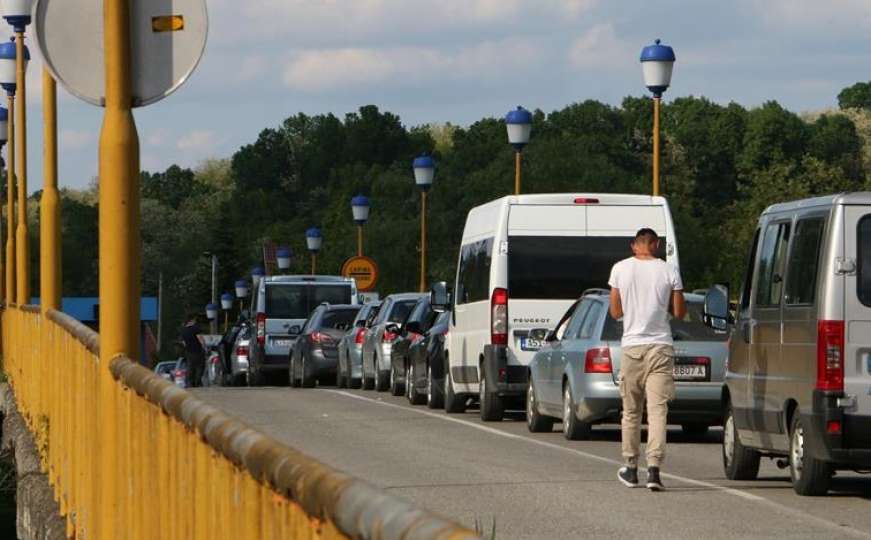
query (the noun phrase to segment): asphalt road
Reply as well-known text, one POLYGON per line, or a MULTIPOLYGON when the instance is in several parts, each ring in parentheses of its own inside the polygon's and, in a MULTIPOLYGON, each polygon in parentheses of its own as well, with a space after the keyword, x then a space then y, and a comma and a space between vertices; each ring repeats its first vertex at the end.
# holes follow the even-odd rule
POLYGON ((794 495, 786 473, 765 459, 758 482, 728 482, 723 477, 720 454, 721 430, 713 430, 704 438, 685 437, 678 428, 669 431, 669 453, 664 469, 665 493, 622 487, 615 478, 620 462, 620 436, 618 426, 598 426, 591 441, 570 442, 563 439, 558 422, 550 434, 529 434, 521 413, 501 423, 482 423, 475 409, 458 416, 409 405, 405 399, 374 392, 283 388, 211 388, 195 390, 201 398, 321 461, 473 528, 478 522, 488 538, 495 523, 496 539, 597 538, 681 538, 710 540, 720 538, 871 538, 871 477, 839 472, 829 497, 805 498, 794 495))

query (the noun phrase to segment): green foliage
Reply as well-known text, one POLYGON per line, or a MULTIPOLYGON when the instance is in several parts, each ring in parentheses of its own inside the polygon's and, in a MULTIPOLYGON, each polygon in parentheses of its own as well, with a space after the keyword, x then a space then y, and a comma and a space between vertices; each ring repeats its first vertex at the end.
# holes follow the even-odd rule
POLYGON ((838 95, 838 101, 840 109, 860 109, 871 110, 871 82, 859 82, 851 86, 843 89, 838 95))

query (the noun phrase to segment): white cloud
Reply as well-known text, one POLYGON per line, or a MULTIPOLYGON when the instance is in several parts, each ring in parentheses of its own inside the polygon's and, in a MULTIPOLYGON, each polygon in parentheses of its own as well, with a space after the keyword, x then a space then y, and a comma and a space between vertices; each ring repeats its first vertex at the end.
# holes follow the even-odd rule
POLYGON ((154 147, 161 147, 165 145, 170 135, 169 131, 165 129, 156 129, 158 130, 150 131, 144 134, 143 140, 147 146, 154 147))
POLYGON ((797 2, 793 0, 768 0, 764 2, 752 1, 745 1, 745 5, 768 24, 778 30, 799 28, 810 29, 815 33, 822 31, 836 33, 845 31, 850 33, 871 30, 871 11, 868 0, 836 0, 797 2))
POLYGON ((62 129, 59 134, 59 140, 60 148, 67 151, 74 151, 83 149, 90 146, 94 146, 96 141, 94 133, 84 130, 62 129))
POLYGON ((592 27, 580 37, 574 40, 569 51, 569 61, 573 67, 583 69, 620 69, 633 64, 633 60, 637 60, 637 48, 618 38, 612 23, 604 23, 592 27))
POLYGON ((214 152, 221 141, 217 134, 211 130, 194 130, 179 138, 176 145, 177 149, 181 151, 200 154, 214 152))

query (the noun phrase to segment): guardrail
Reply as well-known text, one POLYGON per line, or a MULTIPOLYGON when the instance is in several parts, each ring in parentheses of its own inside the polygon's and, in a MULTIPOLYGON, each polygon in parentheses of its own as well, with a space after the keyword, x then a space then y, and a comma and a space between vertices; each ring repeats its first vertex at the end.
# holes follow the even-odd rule
POLYGON ((50 310, 44 315, 32 306, 9 307, 2 314, 3 361, 20 411, 34 436, 65 521, 69 538, 97 538, 107 514, 100 511, 100 488, 102 475, 114 475, 119 498, 114 530, 129 538, 211 539, 216 538, 290 538, 455 539, 476 538, 475 533, 336 471, 280 443, 198 399, 128 359, 117 357, 110 367, 114 382, 115 426, 102 422, 99 386, 99 339, 96 333, 61 312, 50 310), (110 430, 116 443, 118 470, 103 470, 99 457, 102 430, 110 430))

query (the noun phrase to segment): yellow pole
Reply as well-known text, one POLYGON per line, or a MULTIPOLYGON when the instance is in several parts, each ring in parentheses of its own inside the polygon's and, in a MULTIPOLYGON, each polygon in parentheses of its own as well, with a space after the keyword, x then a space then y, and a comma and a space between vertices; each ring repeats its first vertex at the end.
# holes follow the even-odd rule
POLYGON ((427 192, 423 189, 421 192, 421 256, 420 279, 420 292, 425 292, 426 288, 427 258, 427 225, 426 221, 427 203, 427 192))
POLYGON ((40 218, 40 287, 41 307, 44 312, 49 309, 61 309, 61 261, 60 218, 57 171, 57 126, 56 83, 49 71, 43 68, 44 163, 44 185, 41 199, 40 218))
POLYGON ((118 426, 120 402, 115 400, 119 390, 109 370, 112 360, 122 354, 136 360, 138 355, 140 294, 139 140, 131 108, 132 102, 130 0, 103 0, 105 71, 105 110, 100 140, 99 159, 99 279, 100 301, 100 373, 101 449, 99 459, 102 472, 99 503, 100 527, 93 536, 106 539, 121 537, 125 524, 118 523, 121 474, 118 450, 118 426))
POLYGON ((316 275, 317 261, 317 253, 313 251, 312 253, 311 251, 311 275, 316 275))
POLYGON ((660 196, 660 113, 661 99, 658 95, 653 98, 654 104, 653 135, 653 196, 660 196))
POLYGON ((362 224, 358 224, 358 236, 357 240, 358 246, 358 256, 363 256, 363 228, 362 224))
POLYGON ((522 152, 518 150, 515 155, 515 195, 520 195, 521 191, 521 158, 522 152))
POLYGON ((15 146, 16 140, 14 127, 15 107, 14 94, 9 94, 7 99, 8 107, 8 150, 7 155, 8 159, 7 168, 7 225, 5 290, 7 303, 15 303, 16 299, 15 260, 15 207, 14 203, 15 197, 15 146))
POLYGON ((18 217, 16 232, 16 275, 17 281, 16 300, 19 305, 24 305, 30 303, 29 243, 27 217, 27 150, 26 109, 26 92, 24 46, 24 32, 16 32, 16 61, 17 69, 16 82, 18 98, 17 105, 18 118, 17 122, 18 178, 18 207, 17 211, 18 217))

